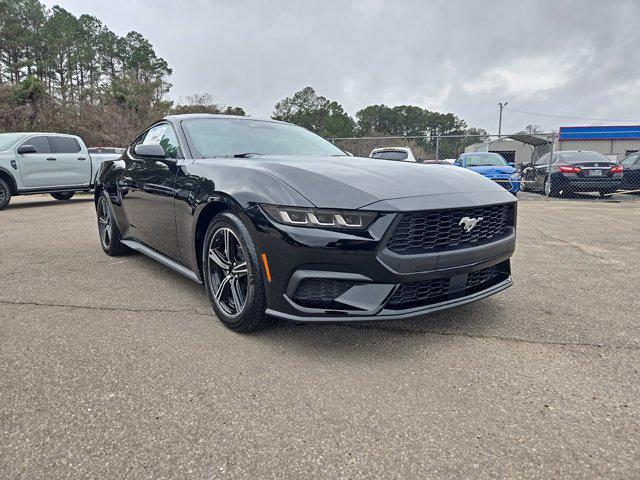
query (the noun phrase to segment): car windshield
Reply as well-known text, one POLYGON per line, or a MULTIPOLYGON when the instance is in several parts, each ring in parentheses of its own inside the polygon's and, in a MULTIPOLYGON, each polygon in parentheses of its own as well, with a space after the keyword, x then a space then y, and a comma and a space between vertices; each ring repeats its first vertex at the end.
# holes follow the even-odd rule
POLYGON ((487 166, 504 166, 508 165, 506 161, 498 154, 479 154, 475 155, 471 154, 465 156, 466 162, 466 166, 470 167, 487 166))
POLYGON ((401 161, 408 158, 408 153, 404 151, 392 150, 388 150, 384 151, 373 152, 370 156, 372 158, 401 161))
POLYGON ((196 158, 225 157, 244 154, 248 156, 253 154, 268 155, 323 155, 342 156, 346 154, 329 142, 303 128, 294 125, 262 120, 217 118, 205 119, 200 118, 185 120, 181 123, 196 158))
POLYGON ((26 135, 23 133, 5 133, 0 135, 0 151, 6 150, 18 142, 22 138, 26 135))

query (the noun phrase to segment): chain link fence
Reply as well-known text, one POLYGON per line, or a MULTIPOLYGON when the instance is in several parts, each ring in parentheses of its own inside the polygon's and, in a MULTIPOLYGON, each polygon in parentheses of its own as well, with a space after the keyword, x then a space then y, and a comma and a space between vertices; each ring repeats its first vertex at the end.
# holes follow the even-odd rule
POLYGON ((606 140, 568 139, 557 133, 531 133, 521 132, 509 135, 464 135, 334 138, 330 140, 342 150, 359 157, 370 157, 374 160, 405 161, 424 163, 452 164, 473 170, 487 177, 523 199, 568 198, 587 201, 604 199, 618 201, 640 201, 640 129, 634 140, 635 131, 625 130, 625 138, 615 138, 616 131, 607 130, 607 134, 613 138, 606 140))

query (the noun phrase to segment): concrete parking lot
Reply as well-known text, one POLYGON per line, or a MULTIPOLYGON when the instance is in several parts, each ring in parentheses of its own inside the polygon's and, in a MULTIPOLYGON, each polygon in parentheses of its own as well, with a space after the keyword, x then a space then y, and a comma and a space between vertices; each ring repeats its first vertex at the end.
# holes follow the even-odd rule
POLYGON ((203 288, 143 256, 110 258, 101 252, 91 197, 79 197, 65 204, 42 196, 15 198, 0 219, 0 478, 640 478, 640 295, 640 204, 636 201, 521 201, 519 208, 519 244, 513 263, 515 287, 488 300, 413 321, 351 325, 287 325, 246 336, 228 331, 214 318, 203 288))

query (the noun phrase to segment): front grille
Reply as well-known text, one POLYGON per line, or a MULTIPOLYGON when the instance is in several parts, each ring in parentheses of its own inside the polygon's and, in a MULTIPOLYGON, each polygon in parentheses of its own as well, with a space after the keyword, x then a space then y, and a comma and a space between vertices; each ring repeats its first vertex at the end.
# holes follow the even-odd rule
POLYGON ((422 304, 435 303, 434 299, 447 295, 450 285, 450 278, 439 278, 420 282, 412 282, 399 285, 394 293, 387 303, 387 306, 392 307, 410 308, 412 306, 417 306, 422 304))
POLYGON ((473 246, 497 240, 508 235, 514 223, 514 204, 504 204, 482 207, 476 207, 461 209, 438 210, 407 213, 403 215, 395 230, 387 243, 387 248, 392 252, 403 255, 443 251, 473 246), (482 218, 471 231, 467 232, 460 223, 463 217, 476 218, 482 218))
POLYGON ((509 269, 508 260, 500 264, 467 274, 466 281, 461 289, 455 289, 451 283, 451 278, 439 278, 416 282, 400 284, 384 307, 394 310, 405 309, 425 306, 469 295, 484 290, 509 278, 509 269))
POLYGON ((296 303, 304 307, 313 308, 322 308, 326 309, 337 308, 344 309, 345 305, 339 304, 334 300, 354 286, 356 282, 332 279, 314 278, 309 278, 301 281, 294 294, 293 299, 296 303))
POLYGON ((466 287, 468 289, 473 288, 479 285, 487 282, 498 276, 501 272, 496 266, 470 273, 467 278, 466 287))

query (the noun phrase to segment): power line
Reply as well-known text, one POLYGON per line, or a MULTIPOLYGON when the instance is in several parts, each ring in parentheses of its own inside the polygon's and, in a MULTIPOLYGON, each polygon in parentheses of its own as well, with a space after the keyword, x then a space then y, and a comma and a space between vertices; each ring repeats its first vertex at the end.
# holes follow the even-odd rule
POLYGON ((640 121, 636 120, 607 119, 599 118, 593 118, 563 115, 549 114, 540 113, 524 111, 513 109, 508 108, 504 108, 504 109, 512 112, 532 115, 539 116, 566 119, 584 120, 591 121, 616 122, 629 122, 631 123, 640 121))

